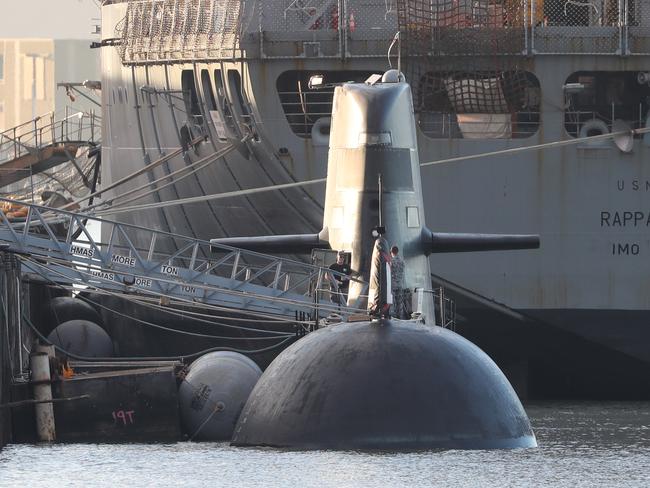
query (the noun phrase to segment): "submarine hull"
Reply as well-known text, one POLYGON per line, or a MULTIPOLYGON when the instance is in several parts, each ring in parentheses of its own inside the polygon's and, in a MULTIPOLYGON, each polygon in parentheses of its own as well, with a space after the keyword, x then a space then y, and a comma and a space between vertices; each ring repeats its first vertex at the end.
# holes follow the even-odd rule
POLYGON ((455 449, 479 449, 536 447, 536 440, 524 409, 507 379, 490 358, 475 345, 451 331, 410 322, 381 321, 343 324, 322 329, 305 337, 281 353, 265 372, 248 399, 236 426, 232 444, 236 446, 268 446, 301 449, 379 449, 384 450, 455 449))

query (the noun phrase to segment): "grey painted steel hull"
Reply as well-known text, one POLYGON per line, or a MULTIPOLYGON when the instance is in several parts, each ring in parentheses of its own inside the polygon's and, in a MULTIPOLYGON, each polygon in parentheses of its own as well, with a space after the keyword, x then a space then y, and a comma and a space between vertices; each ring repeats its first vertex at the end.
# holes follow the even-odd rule
POLYGON ((528 418, 515 393, 503 374, 487 355, 470 342, 449 330, 407 322, 382 321, 342 324, 314 332, 280 354, 266 371, 252 392, 235 429, 233 444, 237 446, 267 446, 306 449, 479 449, 533 447, 537 445, 528 418))
MULTIPOLYGON (((649 177, 650 146, 635 138, 631 154, 622 154, 610 143, 598 146, 578 145, 508 156, 499 156, 428 166, 421 171, 428 227, 441 232, 539 233, 542 244, 541 250, 484 254, 431 256, 432 272, 514 310, 602 311, 615 322, 608 326, 608 338, 593 333, 578 313, 570 315, 572 332, 647 361, 647 355, 627 346, 637 341, 636 330, 617 318, 633 313, 650 319, 650 259, 650 237, 646 223, 650 206, 649 177), (642 219, 603 221, 603 213, 643 212, 642 219)), ((171 92, 181 90, 182 70, 194 70, 199 98, 206 98, 200 81, 202 72, 240 73, 243 100, 238 97, 235 84, 225 85, 223 94, 237 119, 243 105, 254 125, 258 138, 192 176, 140 201, 167 200, 325 177, 327 148, 314 139, 297 137, 291 130, 277 92, 276 79, 287 70, 329 71, 354 69, 381 72, 385 69, 385 46, 379 42, 375 55, 334 57, 282 56, 264 58, 254 45, 242 62, 157 63, 139 66, 123 66, 115 47, 102 49, 104 122, 103 182, 114 181, 180 146, 179 130, 187 116, 182 100, 171 92), (153 87, 160 92, 149 98, 140 88, 144 85, 153 87)), ((315 232, 321 228, 324 185, 121 215, 123 220, 208 239, 217 237, 315 232)), ((542 88, 541 125, 535 135, 525 139, 433 139, 419 132, 419 158, 424 162, 567 139, 564 115, 565 94, 561 86, 572 73, 591 70, 636 72, 648 69, 648 56, 588 55, 565 55, 537 55, 526 59, 526 69, 536 75, 542 88)), ((120 3, 103 7, 103 34, 110 39, 127 6, 120 3)), ((199 158, 190 151, 185 158, 177 157, 153 172, 156 179, 199 158)), ((200 157, 221 146, 213 125, 209 124, 208 140, 199 147, 200 157)), ((566 327, 555 313, 542 317, 557 328, 566 327)), ((125 186, 125 190, 147 182, 145 175, 125 186)))

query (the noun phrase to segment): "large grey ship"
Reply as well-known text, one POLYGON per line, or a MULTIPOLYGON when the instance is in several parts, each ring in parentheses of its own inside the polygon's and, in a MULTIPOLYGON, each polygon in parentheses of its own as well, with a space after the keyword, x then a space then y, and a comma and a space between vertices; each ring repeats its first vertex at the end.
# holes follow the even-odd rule
POLYGON ((324 184, 317 183, 161 208, 137 209, 137 205, 320 179, 325 176, 333 89, 310 90, 309 77, 322 73, 328 83, 362 80, 400 62, 414 92, 427 222, 433 230, 455 232, 539 233, 541 250, 485 254, 453 254, 430 258, 435 280, 457 299, 458 330, 484 347, 517 382, 529 383, 533 394, 647 396, 650 332, 649 189, 650 136, 639 134, 511 153, 501 151, 650 127, 650 3, 639 0, 128 0, 105 0, 102 7, 102 101, 103 111, 102 184, 107 185, 183 147, 183 152, 122 188, 135 188, 202 160, 212 161, 190 176, 153 190, 148 197, 107 211, 111 218, 199 238, 316 232, 321 228, 324 184))

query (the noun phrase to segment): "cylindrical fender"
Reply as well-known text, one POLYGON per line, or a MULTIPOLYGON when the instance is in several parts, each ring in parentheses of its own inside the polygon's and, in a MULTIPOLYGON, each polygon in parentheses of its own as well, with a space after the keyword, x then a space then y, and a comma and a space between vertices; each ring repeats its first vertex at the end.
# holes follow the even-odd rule
POLYGON ((331 117, 320 117, 314 124, 311 131, 312 143, 315 146, 329 146, 329 140, 331 124, 331 117))

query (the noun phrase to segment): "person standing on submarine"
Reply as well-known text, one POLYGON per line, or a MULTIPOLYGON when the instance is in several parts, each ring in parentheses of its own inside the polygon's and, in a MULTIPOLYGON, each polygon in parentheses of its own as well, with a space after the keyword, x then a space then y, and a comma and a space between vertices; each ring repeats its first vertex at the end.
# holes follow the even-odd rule
POLYGON ((395 245, 391 247, 391 288, 393 296, 393 316, 400 319, 409 319, 409 309, 407 301, 408 290, 404 289, 404 262, 399 255, 399 248, 395 245))
POLYGON ((337 288, 332 295, 332 301, 339 305, 345 305, 347 301, 349 286, 349 277, 351 270, 349 265, 345 261, 345 255, 344 251, 339 251, 337 255, 337 261, 328 268, 338 273, 342 273, 342 275, 332 273, 331 280, 336 283, 337 288))

